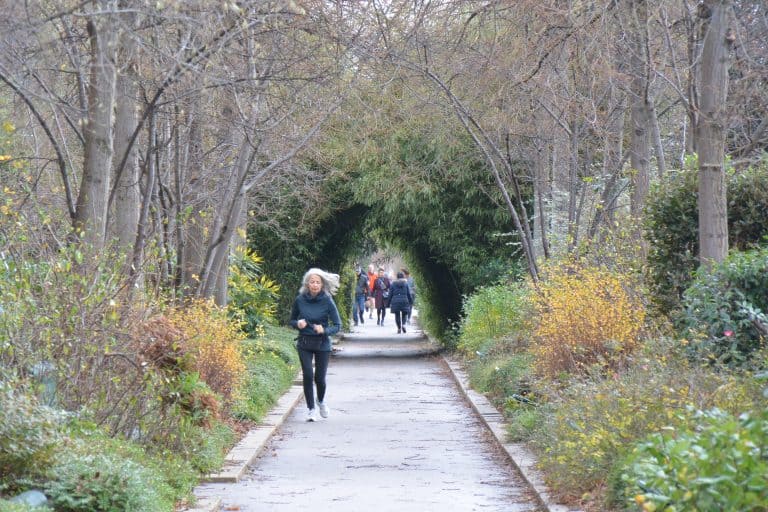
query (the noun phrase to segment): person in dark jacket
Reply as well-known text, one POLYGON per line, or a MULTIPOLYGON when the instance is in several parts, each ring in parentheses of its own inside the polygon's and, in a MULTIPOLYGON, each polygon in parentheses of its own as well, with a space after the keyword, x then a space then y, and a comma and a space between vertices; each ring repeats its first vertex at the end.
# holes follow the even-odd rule
POLYGON ((394 314, 396 324, 398 329, 397 333, 405 333, 406 329, 405 322, 413 302, 413 297, 403 272, 397 272, 397 279, 392 282, 390 286, 390 311, 394 314))
POLYGON ((380 267, 378 270, 378 276, 375 281, 374 288, 374 293, 375 305, 377 312, 377 325, 383 325, 386 314, 386 308, 389 307, 389 297, 390 279, 384 274, 384 269, 380 267))
POLYGON ((365 302, 368 296, 369 288, 368 276, 361 267, 356 268, 357 280, 354 292, 353 317, 354 326, 358 326, 358 319, 360 324, 364 324, 365 302))
POLYGON ((404 275, 406 282, 408 283, 412 298, 411 306, 408 311, 406 317, 404 324, 410 325, 411 315, 412 317, 413 304, 415 303, 416 295, 416 288, 414 278, 410 274, 408 270, 402 267, 401 271, 404 275))
POLYGON ((336 305, 332 297, 339 285, 339 276, 316 268, 312 268, 304 274, 301 287, 292 307, 290 325, 299 330, 296 345, 302 369, 304 394, 307 406, 307 421, 317 421, 313 380, 317 390, 317 404, 321 418, 329 417, 329 409, 325 402, 326 386, 326 375, 332 349, 330 337, 340 331, 341 321, 336 305), (312 362, 314 357, 314 373, 312 362))

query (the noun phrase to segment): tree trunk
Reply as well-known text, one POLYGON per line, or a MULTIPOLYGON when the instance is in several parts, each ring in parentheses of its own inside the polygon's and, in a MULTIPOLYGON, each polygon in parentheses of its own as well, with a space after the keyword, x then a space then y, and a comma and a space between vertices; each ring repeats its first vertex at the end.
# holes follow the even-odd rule
MULTIPOLYGON (((140 174, 138 152, 135 145, 130 143, 134 131, 138 124, 138 88, 136 80, 136 49, 135 38, 130 34, 123 34, 120 45, 123 71, 117 76, 116 87, 116 101, 113 169, 112 174, 115 185, 114 198, 112 206, 112 221, 109 226, 110 238, 115 239, 119 250, 124 254, 130 253, 136 240, 141 200, 141 194, 139 184, 140 174), (120 174, 114 168, 123 158, 126 152, 129 152, 124 168, 120 174)), ((125 15, 124 20, 130 26, 135 26, 135 22, 125 15)))
POLYGON ((177 236, 180 245, 178 249, 180 261, 180 281, 179 286, 182 296, 187 297, 193 296, 196 292, 200 272, 205 258, 206 226, 208 205, 200 196, 205 186, 203 182, 204 168, 203 134, 200 119, 200 99, 193 96, 189 110, 189 135, 188 154, 179 170, 184 176, 177 174, 175 181, 178 208, 177 213, 177 236), (188 214, 181 210, 182 205, 189 205, 188 214), (189 182, 188 193, 181 184, 185 182, 189 182))
MULTIPOLYGON (((105 244, 110 186, 110 172, 113 155, 113 119, 116 79, 115 60, 116 26, 110 14, 100 14, 88 20, 88 30, 91 46, 90 81, 88 89, 88 110, 84 132, 85 142, 83 174, 77 204, 75 223, 75 235, 95 250, 102 249, 105 244)), ((115 10, 114 2, 97 2, 102 13, 110 12, 115 10)))
POLYGON ((632 2, 632 10, 629 14, 630 20, 628 27, 628 35, 631 42, 630 61, 630 67, 632 78, 630 89, 631 112, 630 121, 631 136, 630 157, 630 163, 632 170, 632 190, 630 208, 632 216, 637 219, 641 216, 649 189, 650 147, 650 112, 648 98, 649 83, 647 70, 648 66, 648 57, 646 53, 647 23, 647 6, 644 0, 636 0, 632 2))
POLYGON ((731 2, 727 0, 709 0, 701 4, 700 15, 704 21, 702 26, 704 38, 698 76, 699 104, 699 117, 696 134, 699 162, 699 186, 698 190, 700 259, 700 264, 706 268, 713 262, 721 262, 728 254, 728 244, 727 206, 724 163, 725 127, 725 109, 728 90, 728 76, 731 52, 735 37, 731 28, 731 2))

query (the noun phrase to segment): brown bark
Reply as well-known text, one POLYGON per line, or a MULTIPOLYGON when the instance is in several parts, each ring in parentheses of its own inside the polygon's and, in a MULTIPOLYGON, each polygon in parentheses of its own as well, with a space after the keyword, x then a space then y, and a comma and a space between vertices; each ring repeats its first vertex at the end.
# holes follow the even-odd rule
MULTIPOLYGON (((90 80, 88 91, 88 110, 84 132, 85 146, 83 173, 77 204, 75 223, 75 235, 96 250, 103 248, 105 243, 110 185, 110 172, 113 155, 113 117, 116 81, 115 58, 116 27, 110 14, 101 14, 88 20, 88 29, 91 47, 90 80)), ((108 12, 115 9, 114 2, 98 2, 101 12, 108 12)))
POLYGON ((700 262, 703 267, 721 261, 728 255, 728 244, 727 206, 724 163, 725 141, 725 109, 728 90, 728 76, 732 47, 735 38, 731 28, 731 2, 727 0, 710 0, 703 3, 700 12, 703 23, 703 45, 698 74, 699 105, 699 117, 696 133, 696 141, 699 159, 699 224, 700 262))

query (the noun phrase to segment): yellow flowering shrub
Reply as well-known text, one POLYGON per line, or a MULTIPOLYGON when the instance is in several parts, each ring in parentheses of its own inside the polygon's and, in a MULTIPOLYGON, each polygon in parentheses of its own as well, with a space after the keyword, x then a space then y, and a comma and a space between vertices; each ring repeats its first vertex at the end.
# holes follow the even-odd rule
POLYGON ((169 312, 168 317, 182 334, 186 350, 194 359, 193 367, 212 390, 222 396, 226 402, 230 402, 237 396, 241 386, 246 368, 241 346, 244 335, 238 323, 233 321, 228 317, 226 309, 217 307, 211 300, 201 300, 169 312))
POLYGON ((584 372, 596 363, 612 369, 625 356, 633 352, 639 345, 639 337, 645 318, 645 312, 642 302, 630 293, 628 286, 631 281, 627 276, 613 274, 601 268, 576 266, 561 264, 549 269, 540 285, 539 292, 533 298, 539 322, 534 331, 535 345, 533 349, 537 369, 546 376, 554 377, 563 372, 584 372))

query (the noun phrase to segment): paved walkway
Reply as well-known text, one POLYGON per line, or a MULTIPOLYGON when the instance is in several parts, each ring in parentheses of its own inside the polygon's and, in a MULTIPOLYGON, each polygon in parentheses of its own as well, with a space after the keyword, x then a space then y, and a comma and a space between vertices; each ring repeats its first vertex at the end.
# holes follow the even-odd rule
POLYGON ((315 510, 340 512, 381 511, 441 511, 535 511, 537 507, 526 486, 464 400, 434 347, 419 331, 397 335, 393 317, 388 317, 383 326, 377 326, 374 320, 355 330, 341 342, 329 368, 327 401, 332 410, 330 418, 313 423, 306 423, 303 398, 240 483, 208 484, 198 489, 198 496, 218 496, 222 498, 221 510, 237 510, 250 512, 315 510))

